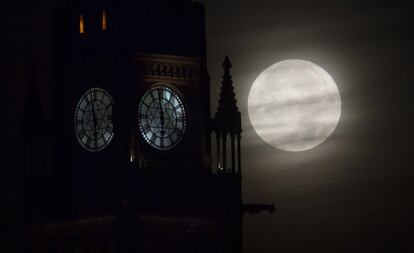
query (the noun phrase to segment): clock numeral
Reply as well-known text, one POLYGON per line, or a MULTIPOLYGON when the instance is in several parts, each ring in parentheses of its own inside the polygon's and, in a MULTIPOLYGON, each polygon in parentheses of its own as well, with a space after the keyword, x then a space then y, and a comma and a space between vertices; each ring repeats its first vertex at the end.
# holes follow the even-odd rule
POLYGON ((150 139, 151 142, 155 144, 156 141, 158 137, 157 136, 153 134, 150 139))
POLYGON ((162 93, 162 89, 157 89, 157 95, 159 99, 162 99, 163 97, 162 93))
POLYGON ((170 145, 173 143, 174 143, 174 141, 171 135, 169 136, 168 137, 170 145))
POLYGON ((163 147, 164 147, 164 138, 160 138, 160 146, 163 147))
POLYGON ((93 98, 92 93, 88 93, 86 97, 87 102, 92 102, 93 100, 93 98))
POLYGON ((77 120, 76 123, 78 125, 82 125, 83 124, 83 120, 77 120))
POLYGON ((183 134, 181 130, 182 129, 175 128, 174 130, 174 134, 177 136, 182 136, 183 134))
POLYGON ((142 131, 145 133, 143 134, 147 134, 150 130, 150 129, 149 125, 145 125, 142 127, 142 131))
POLYGON ((140 111, 143 112, 144 111, 148 111, 149 106, 148 105, 145 101, 142 101, 141 103, 141 107, 140 111))
POLYGON ((173 143, 178 139, 176 138, 178 138, 176 134, 172 133, 169 137, 169 138, 172 144, 173 143))
POLYGON ((79 135, 81 139, 86 135, 86 133, 84 129, 83 129, 79 131, 79 135))
POLYGON ((103 142, 106 143, 110 140, 112 133, 113 132, 108 132, 108 129, 105 134, 103 136, 103 142))
POLYGON ((107 133, 111 135, 113 132, 113 127, 110 125, 108 125, 105 131, 107 133))
POLYGON ((105 95, 104 94, 101 100, 102 102, 103 103, 107 105, 106 107, 108 107, 112 106, 113 102, 111 98, 109 96, 105 95))
POLYGON ((147 119, 147 114, 139 114, 139 118, 146 119, 147 119))
POLYGON ((167 96, 165 97, 169 97, 168 98, 169 103, 173 97, 174 96, 170 93, 172 92, 167 91, 166 94, 167 96))
POLYGON ((102 102, 103 101, 103 97, 106 95, 101 91, 97 91, 95 94, 96 101, 97 100, 98 100, 102 102))
POLYGON ((86 103, 84 103, 84 100, 77 106, 76 111, 77 116, 81 116, 83 115, 85 111, 86 103))
POLYGON ((154 92, 156 95, 156 90, 153 91, 149 93, 149 94, 152 100, 152 101, 156 99, 155 94, 154 96, 154 92))
POLYGON ((182 117, 177 117, 176 119, 177 123, 183 123, 184 122, 184 118, 182 117))
POLYGON ((87 138, 85 145, 89 147, 91 147, 91 139, 89 138, 87 138))

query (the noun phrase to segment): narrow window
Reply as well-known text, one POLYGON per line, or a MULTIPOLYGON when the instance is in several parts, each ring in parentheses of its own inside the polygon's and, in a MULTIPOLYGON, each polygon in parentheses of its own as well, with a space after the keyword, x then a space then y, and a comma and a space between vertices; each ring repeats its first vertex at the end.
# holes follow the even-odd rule
POLYGON ((107 15, 106 10, 103 10, 102 12, 101 21, 102 29, 103 31, 107 30, 107 15))
POLYGON ((84 20, 83 14, 80 14, 79 21, 79 30, 80 34, 84 34, 85 33, 84 20))

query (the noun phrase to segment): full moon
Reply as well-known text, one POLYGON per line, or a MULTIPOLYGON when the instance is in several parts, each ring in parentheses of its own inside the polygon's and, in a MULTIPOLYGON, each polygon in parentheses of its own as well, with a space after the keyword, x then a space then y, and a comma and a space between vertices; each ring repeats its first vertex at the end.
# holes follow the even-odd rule
POLYGON ((293 59, 278 62, 265 69, 256 79, 253 84, 249 93, 248 100, 248 112, 250 120, 256 132, 265 142, 278 149, 295 152, 308 150, 313 148, 324 142, 334 131, 338 123, 341 113, 341 98, 336 84, 332 77, 323 69, 317 65, 309 61, 293 59))

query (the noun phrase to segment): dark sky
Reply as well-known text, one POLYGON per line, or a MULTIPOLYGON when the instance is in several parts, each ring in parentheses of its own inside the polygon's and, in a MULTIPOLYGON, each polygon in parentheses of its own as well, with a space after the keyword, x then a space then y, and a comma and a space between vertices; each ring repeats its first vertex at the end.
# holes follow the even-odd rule
MULTIPOLYGON (((212 113, 216 108, 222 70, 221 63, 226 54, 233 62, 232 74, 243 121, 243 193, 245 203, 275 203, 278 209, 272 216, 266 213, 245 216, 244 229, 245 252, 400 252, 403 247, 412 246, 410 241, 414 233, 414 180, 412 147, 414 123, 414 90, 412 81, 414 49, 413 28, 414 10, 408 3, 392 1, 364 1, 348 0, 334 1, 206 0, 209 72, 212 78, 212 113), (332 136, 320 146, 305 152, 293 153, 275 149, 261 140, 252 129, 247 113, 247 99, 250 86, 262 70, 279 60, 298 58, 314 62, 326 70, 337 83, 342 99, 342 116, 332 136)), ((11 122, 6 128, 5 142, 12 154, 20 151, 15 139, 19 136, 16 127, 23 108, 22 101, 26 93, 27 77, 21 74, 34 58, 38 63, 43 96, 47 97, 51 11, 53 7, 50 1, 11 2, 4 10, 9 10, 2 25, 8 36, 2 36, 2 63, 6 85, 6 96, 12 98, 6 108, 6 119, 11 122)), ((7 167, 13 167, 20 162, 11 156, 6 161, 7 167)))
POLYGON ((209 68, 213 79, 212 98, 216 97, 221 73, 219 68, 222 56, 228 54, 233 62, 233 75, 238 96, 238 104, 243 116, 243 161, 244 167, 243 188, 244 202, 275 202, 278 209, 274 214, 245 215, 245 252, 397 252, 411 244, 408 238, 414 234, 414 180, 412 147, 414 123, 413 74, 413 8, 407 4, 390 1, 236 1, 206 0, 209 68), (263 142, 252 128, 247 113, 247 98, 250 87, 262 70, 279 60, 298 58, 314 62, 329 72, 338 85, 342 100, 342 115, 335 132, 325 143, 309 151, 294 153, 277 150, 263 142))

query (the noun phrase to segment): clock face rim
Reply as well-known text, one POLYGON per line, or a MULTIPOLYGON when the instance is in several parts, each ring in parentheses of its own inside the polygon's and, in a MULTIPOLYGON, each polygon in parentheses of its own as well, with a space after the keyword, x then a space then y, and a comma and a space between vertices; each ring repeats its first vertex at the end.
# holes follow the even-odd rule
MULTIPOLYGON (((175 150, 183 140, 187 130, 187 124, 188 124, 187 120, 188 116, 187 109, 183 94, 179 89, 172 85, 166 82, 158 82, 152 85, 151 85, 146 88, 144 93, 139 100, 138 109, 138 131, 141 138, 145 140, 145 143, 149 146, 154 150, 162 152, 166 152, 170 151, 175 150), (142 108, 144 99, 152 92, 160 88, 164 90, 169 90, 171 97, 174 97, 177 101, 182 112, 182 129, 180 130, 180 134, 174 142, 170 146, 165 146, 157 145, 148 138, 144 132, 143 126, 148 124, 142 124, 142 120, 141 113, 142 108)), ((174 127, 176 128, 176 124, 174 127)))
MULTIPOLYGON (((110 144, 112 140, 114 135, 112 119, 114 100, 110 93, 106 90, 100 87, 93 87, 84 92, 77 103, 74 115, 74 128, 75 134, 77 141, 81 146, 85 150, 93 153, 97 153, 103 150, 110 144), (77 125, 78 118, 78 114, 80 110, 82 104, 84 100, 86 100, 88 95, 93 93, 91 92, 96 91, 103 93, 105 95, 104 96, 108 97, 110 106, 110 114, 111 120, 110 118, 108 125, 107 123, 107 128, 104 132, 106 133, 107 129, 112 129, 109 133, 109 137, 106 141, 104 137, 101 138, 104 138, 104 143, 96 148, 92 148, 86 145, 87 144, 82 141, 82 138, 79 133, 81 130, 78 129, 78 123, 77 125)), ((87 103, 85 107, 87 107, 89 103, 93 102, 91 101, 89 102, 85 102, 87 103)), ((97 100, 97 98, 93 98, 93 100, 97 100)), ((89 135, 88 138, 90 138, 89 135)))

